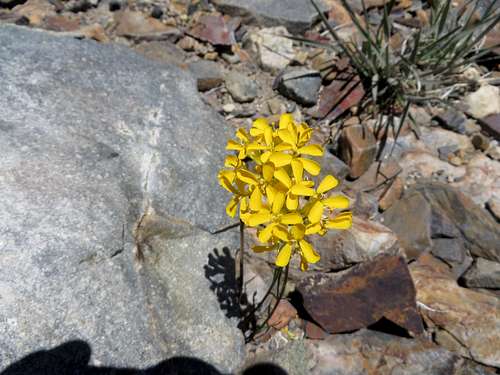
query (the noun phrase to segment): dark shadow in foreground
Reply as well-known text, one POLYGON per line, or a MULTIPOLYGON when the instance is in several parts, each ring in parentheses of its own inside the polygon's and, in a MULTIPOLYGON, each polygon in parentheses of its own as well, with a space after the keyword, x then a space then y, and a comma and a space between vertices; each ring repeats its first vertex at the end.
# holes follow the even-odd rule
MULTIPOLYGON (((141 369, 105 367, 95 367, 88 364, 91 357, 91 348, 85 341, 76 340, 64 343, 52 349, 38 351, 28 355, 4 370, 0 375, 124 375, 223 375, 215 367, 199 359, 188 357, 173 357, 147 369, 141 369)), ((286 375, 285 371, 273 364, 258 364, 244 371, 243 375, 261 374, 266 375, 286 375)))

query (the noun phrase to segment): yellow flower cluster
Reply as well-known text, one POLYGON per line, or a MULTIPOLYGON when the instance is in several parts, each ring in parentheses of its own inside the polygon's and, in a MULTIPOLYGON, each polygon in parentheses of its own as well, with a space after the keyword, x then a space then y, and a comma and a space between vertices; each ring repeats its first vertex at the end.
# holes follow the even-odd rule
POLYGON ((239 209, 240 220, 248 227, 259 227, 258 238, 264 245, 252 248, 256 252, 279 250, 275 263, 280 268, 288 265, 292 255, 296 253, 301 256, 301 269, 306 270, 309 263, 316 263, 321 258, 308 241, 306 236, 314 234, 324 235, 328 229, 348 229, 352 223, 352 213, 348 211, 341 212, 349 207, 349 200, 341 195, 327 195, 330 191, 338 185, 338 179, 328 174, 316 187, 312 177, 319 175, 321 168, 320 164, 306 156, 318 157, 323 155, 322 147, 315 144, 309 144, 313 130, 304 123, 296 124, 291 114, 282 114, 277 125, 263 118, 255 120, 249 132, 242 128, 236 131, 236 140, 229 140, 225 149, 235 151, 234 155, 227 156, 224 169, 219 172, 218 179, 221 185, 233 195, 226 208, 227 215, 234 217, 239 209))

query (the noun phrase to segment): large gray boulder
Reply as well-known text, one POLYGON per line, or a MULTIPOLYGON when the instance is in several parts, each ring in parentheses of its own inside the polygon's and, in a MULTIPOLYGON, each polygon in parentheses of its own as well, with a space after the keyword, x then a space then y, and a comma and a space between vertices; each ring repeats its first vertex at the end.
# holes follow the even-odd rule
POLYGON ((0 208, 0 370, 35 351, 48 349, 72 340, 84 340, 92 350, 91 365, 146 368, 173 356, 191 356, 207 361, 223 371, 232 371, 243 357, 243 341, 235 322, 225 317, 205 275, 204 268, 213 249, 235 249, 238 242, 237 233, 209 234, 228 223, 223 209, 228 197, 216 183, 216 174, 223 162, 224 144, 229 130, 221 119, 199 99, 194 80, 178 68, 149 61, 121 47, 100 45, 91 41, 81 41, 13 26, 0 26, 0 208))
MULTIPOLYGON (((213 2, 220 11, 235 16, 239 16, 243 17, 244 22, 255 23, 261 26, 269 27, 281 25, 285 26, 290 33, 302 33, 312 26, 313 23, 321 17, 309 0, 213 0, 213 2)), ((322 0, 316 0, 316 3, 321 10, 326 11, 328 9, 322 0)))

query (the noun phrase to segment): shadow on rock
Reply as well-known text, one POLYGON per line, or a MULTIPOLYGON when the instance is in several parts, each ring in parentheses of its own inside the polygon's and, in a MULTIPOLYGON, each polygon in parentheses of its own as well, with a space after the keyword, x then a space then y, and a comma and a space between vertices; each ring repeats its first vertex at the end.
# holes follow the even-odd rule
POLYGON ((229 248, 224 247, 221 253, 218 249, 214 249, 213 252, 208 254, 208 264, 204 266, 205 272, 205 276, 210 282, 210 289, 213 290, 216 295, 221 308, 225 313, 228 318, 241 318, 241 313, 239 299, 238 285, 239 281, 236 277, 235 266, 235 259, 231 254, 229 248))
POLYGON ((201 360, 195 358, 183 357, 174 357, 164 361, 153 367, 143 370, 130 368, 98 367, 88 365, 91 355, 91 347, 84 341, 77 340, 64 343, 50 350, 43 350, 32 353, 5 369, 0 375, 47 375, 51 374, 66 375, 153 375, 173 375, 180 374, 193 375, 197 374, 216 375, 220 375, 216 368, 201 360))
POLYGON ((221 253, 216 247, 208 256, 208 264, 204 266, 205 272, 205 277, 210 281, 210 288, 216 295, 221 309, 224 311, 227 318, 239 318, 240 320, 238 327, 244 334, 255 330, 257 323, 257 318, 255 314, 255 306, 257 301, 251 301, 245 292, 240 296, 239 291, 240 279, 236 277, 236 263, 235 259, 231 254, 229 248, 224 247, 221 253))
MULTIPOLYGON (((88 365, 91 355, 91 349, 88 343, 80 340, 69 341, 49 350, 41 350, 30 354, 5 369, 0 375, 50 375, 54 374, 61 375, 172 375, 223 375, 215 367, 199 359, 188 357, 173 357, 154 366, 143 370, 131 368, 97 367, 88 365)), ((243 375, 261 374, 286 375, 285 371, 275 365, 262 363, 253 366, 244 371, 243 375)))

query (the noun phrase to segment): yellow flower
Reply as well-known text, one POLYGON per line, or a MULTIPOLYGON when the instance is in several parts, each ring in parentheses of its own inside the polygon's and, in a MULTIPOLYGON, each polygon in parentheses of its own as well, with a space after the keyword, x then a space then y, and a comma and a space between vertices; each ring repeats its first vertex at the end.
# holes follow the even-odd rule
POLYGON ((226 150, 231 150, 238 151, 238 158, 242 160, 246 158, 247 156, 251 156, 251 151, 264 150, 266 147, 255 142, 251 142, 248 134, 245 129, 241 128, 236 131, 236 136, 239 140, 229 140, 226 146, 226 150))
POLYGON ((293 255, 298 254, 301 260, 301 270, 306 271, 309 264, 318 262, 320 257, 311 244, 307 236, 318 234, 323 236, 329 229, 348 229, 352 223, 352 213, 347 211, 334 215, 335 210, 345 210, 349 205, 347 198, 341 195, 327 196, 330 191, 338 185, 338 181, 332 176, 326 176, 315 189, 315 182, 310 178, 319 175, 321 168, 319 163, 303 156, 323 156, 323 149, 320 145, 309 144, 313 130, 303 123, 297 124, 289 113, 280 117, 278 124, 270 123, 265 119, 259 118, 254 121, 249 132, 242 128, 236 130, 236 139, 228 141, 226 149, 236 151, 236 155, 228 155, 224 162, 225 168, 218 173, 219 183, 233 195, 226 207, 226 213, 233 218, 239 210, 240 220, 248 227, 258 227, 258 239, 263 244, 252 248, 256 252, 277 251, 275 263, 277 267, 287 267, 293 255), (329 209, 329 215, 324 215, 325 209, 329 209))
POLYGON ((325 197, 326 193, 334 188, 338 185, 338 180, 334 177, 328 174, 321 182, 309 202, 306 209, 309 221, 313 224, 317 223, 321 220, 325 207, 332 209, 345 209, 349 207, 349 202, 346 197, 339 195, 329 197, 325 197))

